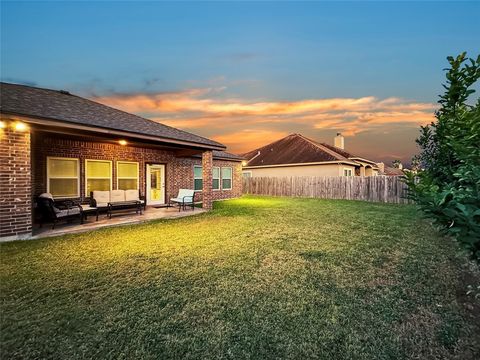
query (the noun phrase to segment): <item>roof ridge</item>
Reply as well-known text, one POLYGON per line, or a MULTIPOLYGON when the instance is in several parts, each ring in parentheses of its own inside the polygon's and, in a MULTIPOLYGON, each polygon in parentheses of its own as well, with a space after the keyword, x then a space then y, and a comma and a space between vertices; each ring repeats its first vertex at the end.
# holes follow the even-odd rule
POLYGON ((244 153, 241 155, 244 155, 255 152, 258 152, 263 149, 267 148, 272 145, 285 139, 292 136, 296 135, 298 134, 290 134, 286 136, 272 142, 260 147, 244 153))
POLYGON ((308 138, 301 134, 295 134, 297 135, 303 139, 309 142, 320 149, 339 159, 340 160, 349 160, 348 158, 330 149, 322 144, 317 142, 313 140, 308 138))

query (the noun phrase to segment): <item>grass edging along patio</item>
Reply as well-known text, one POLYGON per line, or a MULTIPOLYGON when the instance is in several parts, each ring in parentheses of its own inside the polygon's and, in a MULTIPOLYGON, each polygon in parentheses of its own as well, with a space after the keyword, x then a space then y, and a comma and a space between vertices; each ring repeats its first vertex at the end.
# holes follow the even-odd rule
MULTIPOLYGON (((465 272, 464 258, 456 256, 456 245, 442 238, 424 221, 419 219, 413 206, 352 201, 254 197, 245 197, 216 203, 214 210, 199 216, 118 227, 55 238, 1 244, 0 280, 2 315, 0 335, 2 358, 252 358, 395 359, 412 358, 473 359, 480 349, 476 336, 479 330, 477 319, 469 317, 457 292, 462 285, 459 279, 465 272)), ((471 273, 476 280, 479 274, 471 273)))

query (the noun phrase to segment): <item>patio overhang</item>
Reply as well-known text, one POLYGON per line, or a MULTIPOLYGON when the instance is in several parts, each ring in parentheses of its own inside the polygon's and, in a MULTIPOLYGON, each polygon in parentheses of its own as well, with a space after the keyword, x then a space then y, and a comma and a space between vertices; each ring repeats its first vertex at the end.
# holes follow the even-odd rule
POLYGON ((158 147, 181 150, 186 148, 196 151, 192 154, 179 156, 189 156, 194 154, 198 154, 206 150, 217 150, 222 151, 227 148, 224 146, 208 145, 200 143, 164 137, 153 136, 127 131, 105 128, 89 125, 85 125, 52 119, 37 117, 32 117, 14 113, 2 112, 1 116, 3 120, 12 121, 20 121, 29 124, 31 128, 47 132, 75 135, 84 135, 91 138, 102 139, 109 139, 115 142, 123 139, 130 143, 144 146, 147 145, 158 147))

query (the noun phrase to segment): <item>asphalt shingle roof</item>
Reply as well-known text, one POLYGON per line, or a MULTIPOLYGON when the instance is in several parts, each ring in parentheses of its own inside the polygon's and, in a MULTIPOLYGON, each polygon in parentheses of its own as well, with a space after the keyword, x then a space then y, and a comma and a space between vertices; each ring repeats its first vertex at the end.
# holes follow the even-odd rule
POLYGON ((329 161, 352 162, 348 158, 337 152, 330 149, 322 144, 318 143, 299 134, 292 134, 286 137, 267 145, 244 154, 242 155, 249 161, 247 166, 263 166, 301 163, 324 162, 329 161))
MULTIPOLYGON (((239 155, 233 154, 228 152, 222 151, 213 150, 212 154, 214 159, 223 159, 227 160, 240 161, 245 160, 245 158, 239 155)), ((200 158, 203 156, 199 155, 193 155, 193 157, 197 157, 200 158)))
POLYGON ((136 134, 189 142, 210 146, 226 148, 224 145, 212 140, 181 130, 129 113, 71 94, 67 92, 1 82, 0 87, 0 111, 20 115, 44 118, 71 123, 129 132, 132 136, 136 134))

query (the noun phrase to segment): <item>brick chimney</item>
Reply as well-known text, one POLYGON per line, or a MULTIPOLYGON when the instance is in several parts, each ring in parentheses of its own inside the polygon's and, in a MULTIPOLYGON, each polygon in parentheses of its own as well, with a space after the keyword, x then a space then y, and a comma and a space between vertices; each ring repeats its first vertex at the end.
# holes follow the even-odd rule
POLYGON ((334 146, 341 149, 344 149, 344 138, 342 134, 341 133, 337 133, 337 134, 334 138, 334 146))

